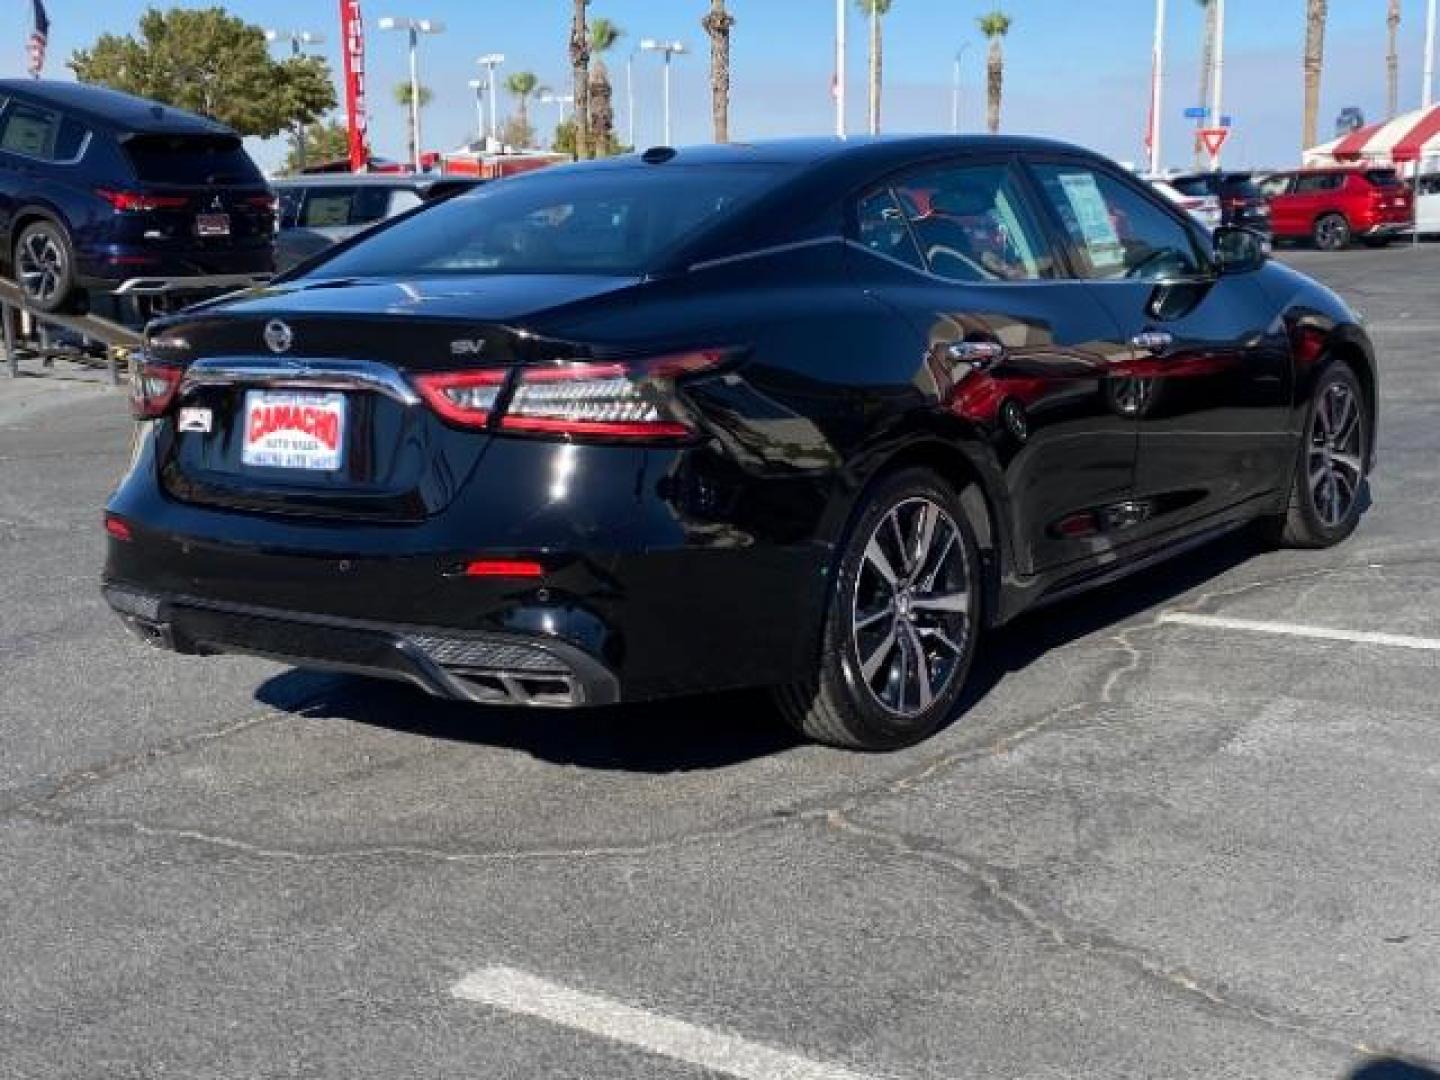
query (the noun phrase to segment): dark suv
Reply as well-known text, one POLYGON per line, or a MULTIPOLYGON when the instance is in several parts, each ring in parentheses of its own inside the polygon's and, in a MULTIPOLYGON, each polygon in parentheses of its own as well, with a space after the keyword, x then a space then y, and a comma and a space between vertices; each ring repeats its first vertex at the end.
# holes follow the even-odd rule
POLYGON ((33 309, 55 312, 75 306, 84 291, 158 293, 185 284, 199 289, 240 286, 273 271, 276 199, 235 133, 223 125, 170 107, 98 87, 64 82, 0 80, 0 257, 33 309))
POLYGON ((1222 213, 1222 225, 1247 228, 1267 235, 1271 233, 1271 213, 1268 201, 1248 172, 1217 172, 1187 174, 1172 178, 1168 182, 1183 195, 1191 197, 1215 197, 1219 199, 1222 213))

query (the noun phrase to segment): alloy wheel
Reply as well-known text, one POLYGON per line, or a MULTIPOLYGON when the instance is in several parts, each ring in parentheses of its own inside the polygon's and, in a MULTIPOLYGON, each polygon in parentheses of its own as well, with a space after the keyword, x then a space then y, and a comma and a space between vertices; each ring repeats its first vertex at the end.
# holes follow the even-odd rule
POLYGON ((1345 246, 1348 241, 1349 228, 1344 219, 1336 215, 1332 215, 1321 220, 1316 227, 1316 236, 1319 246, 1326 250, 1336 250, 1345 246))
POLYGON ((966 549, 960 530, 949 514, 929 498, 915 497, 899 503, 880 519, 869 537, 857 575, 852 606, 852 639, 859 665, 860 680, 877 703, 892 714, 911 718, 927 710, 948 688, 965 658, 972 611, 966 549))
POLYGON ((26 295, 37 303, 44 304, 54 299, 62 287, 66 277, 65 255, 54 235, 47 230, 37 230, 28 234, 21 243, 17 260, 17 269, 21 284, 26 295))
POLYGON ((1363 422, 1360 404, 1349 386, 1337 382, 1329 385, 1316 403, 1311 424, 1307 465, 1310 496, 1317 515, 1327 528, 1336 528, 1346 520, 1357 500, 1364 475, 1363 452, 1363 422))

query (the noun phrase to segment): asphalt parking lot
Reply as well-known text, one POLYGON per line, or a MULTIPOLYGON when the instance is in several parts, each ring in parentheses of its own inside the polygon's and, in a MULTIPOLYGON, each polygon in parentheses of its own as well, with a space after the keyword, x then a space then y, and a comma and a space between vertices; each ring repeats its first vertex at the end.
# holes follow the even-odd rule
POLYGON ((934 740, 897 756, 857 756, 796 744, 757 694, 577 715, 485 712, 438 703, 408 688, 294 671, 254 660, 193 660, 146 650, 126 637, 99 598, 100 505, 125 460, 129 423, 123 396, 89 379, 0 382, 0 1077, 735 1077, 774 1080, 873 1078, 1351 1077, 1375 1059, 1440 1059, 1440 248, 1283 255, 1336 287, 1366 314, 1382 354, 1381 460, 1370 510, 1352 541, 1330 552, 1269 552, 1243 537, 1009 627, 983 651, 970 715, 934 740))

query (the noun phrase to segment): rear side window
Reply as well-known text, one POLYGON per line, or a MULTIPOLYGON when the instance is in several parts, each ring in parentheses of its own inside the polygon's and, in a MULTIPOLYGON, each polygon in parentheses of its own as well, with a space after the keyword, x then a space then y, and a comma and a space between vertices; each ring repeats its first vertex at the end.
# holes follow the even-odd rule
POLYGON ((59 114, 21 103, 14 103, 5 114, 0 135, 0 149, 9 152, 40 160, 53 160, 60 126, 59 114))
POLYGON ((925 265, 916 247, 904 214, 889 188, 872 194, 861 200, 857 208, 857 219, 860 242, 864 248, 874 253, 903 262, 917 269, 925 270, 925 265))
POLYGON ((893 186, 894 195, 906 216, 926 264, 933 274, 959 281, 1012 281, 1035 280, 1051 276, 1052 268, 1041 230, 1035 224, 1018 192, 1008 165, 941 165, 912 174, 893 186))
POLYGON ((1268 197, 1272 197, 1286 193, 1293 179, 1291 174, 1278 174, 1266 178, 1257 184, 1262 194, 1268 197))
POLYGON ((1372 169, 1365 172, 1366 179, 1374 186, 1384 188, 1393 188, 1402 185, 1396 170, 1384 169, 1372 169))
POLYGON ((1034 170, 1049 201, 1065 229, 1076 254, 1080 275, 1090 279, 1122 279, 1149 281, 1196 275, 1202 269, 1192 233, 1181 221, 1151 200, 1145 193, 1104 172, 1081 165, 1040 165, 1034 170))
POLYGON ((90 132, 83 124, 73 118, 65 117, 61 121, 57 137, 54 156, 57 161, 63 162, 76 160, 84 148, 90 132))
POLYGON ((422 214, 403 220, 337 255, 312 272, 317 275, 379 277, 529 273, 581 273, 633 275, 645 272, 661 254, 703 228, 717 226, 771 187, 780 168, 767 165, 700 167, 668 165, 597 170, 560 168, 486 186, 444 202, 422 214))
POLYGON ((1194 197, 1202 197, 1211 196, 1216 193, 1215 185, 1210 177, 1186 177, 1173 180, 1172 184, 1178 191, 1187 196, 1194 197))
POLYGON ((1338 173, 1313 173, 1302 174, 1297 177, 1294 189, 1295 194, 1318 193, 1337 190, 1341 187, 1344 179, 1343 175, 1338 173))
POLYGON ((260 184, 263 178, 238 137, 221 135, 139 135, 124 141, 124 151, 139 181, 149 184, 191 186, 205 186, 219 184, 260 184))
POLYGON ((1260 191, 1250 174, 1241 173, 1239 174, 1226 174, 1221 177, 1220 184, 1220 191, 1223 196, 1235 198, 1256 198, 1260 196, 1260 191))

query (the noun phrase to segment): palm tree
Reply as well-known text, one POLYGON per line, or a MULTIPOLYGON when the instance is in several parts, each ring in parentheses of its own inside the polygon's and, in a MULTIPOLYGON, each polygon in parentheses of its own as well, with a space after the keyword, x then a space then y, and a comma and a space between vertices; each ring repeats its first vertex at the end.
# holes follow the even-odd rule
MULTIPOLYGON (((416 159, 417 148, 416 144, 415 114, 412 108, 412 84, 408 80, 395 86, 393 92, 396 103, 406 110, 407 124, 407 145, 409 154, 406 160, 413 163, 416 159)), ((418 107, 423 110, 433 101, 433 92, 422 84, 418 93, 418 107)))
POLYGON ((711 41, 711 73, 712 111, 715 143, 729 142, 728 123, 730 80, 730 39, 735 20, 726 10, 725 0, 711 0, 711 10, 701 19, 701 25, 711 41))
POLYGON ((522 71, 511 74, 505 82, 506 89, 516 100, 516 134, 530 133, 531 139, 517 139, 526 142, 533 141, 533 132, 530 126, 528 112, 529 99, 540 89, 539 79, 533 72, 522 71))
POLYGON ((859 9, 870 19, 869 60, 869 130, 873 135, 880 131, 882 83, 883 79, 883 51, 882 20, 892 7, 892 0, 856 0, 859 9))
POLYGON ((575 146, 575 157, 580 160, 591 156, 589 121, 589 36, 587 28, 587 0, 574 0, 574 4, 569 46, 569 52, 572 68, 573 95, 576 121, 575 146))
POLYGON ((1327 18, 1327 0, 1307 0, 1306 21, 1306 32, 1303 61, 1304 103, 1302 134, 1302 149, 1308 149, 1316 145, 1319 99, 1324 51, 1324 42, 1327 18))
POLYGON ((1401 21, 1401 0, 1389 0, 1387 19, 1388 35, 1387 69, 1388 81, 1388 116, 1393 118, 1398 111, 1398 34, 1401 21))
POLYGON ((591 156, 607 155, 615 151, 613 92, 604 56, 625 33, 619 26, 607 18, 598 18, 590 24, 590 52, 592 59, 589 74, 588 101, 591 156))
POLYGON ((996 10, 977 19, 982 34, 989 40, 987 67, 987 125, 990 133, 997 133, 1000 127, 1004 66, 1002 40, 1011 27, 1012 19, 1002 11, 996 10))
MULTIPOLYGON (((1199 77, 1199 91, 1196 104, 1203 107, 1208 105, 1212 89, 1215 45, 1218 32, 1218 7, 1214 0, 1196 0, 1205 12, 1205 28, 1202 43, 1202 50, 1199 77)), ((1197 170, 1204 168, 1206 157, 1205 152, 1197 133, 1194 148, 1195 156, 1194 163, 1197 170)), ((1204 126, 1203 120, 1199 126, 1204 126)))

